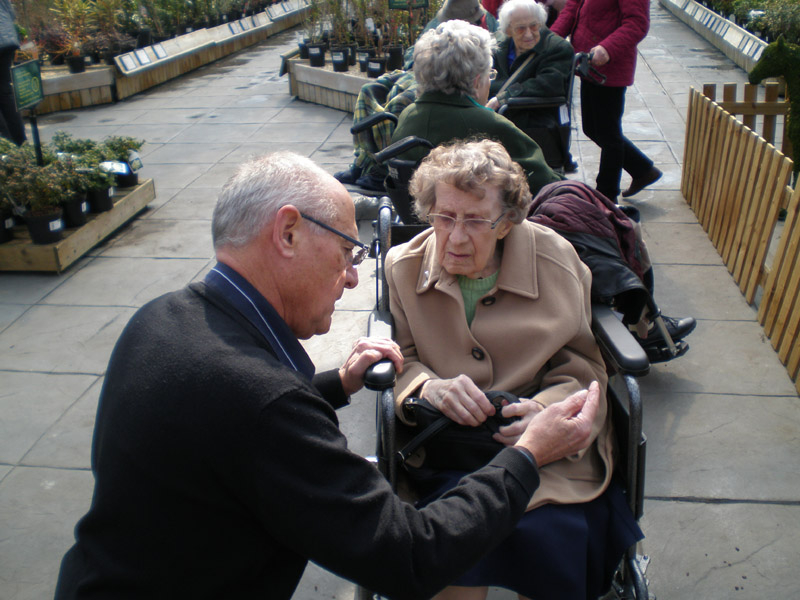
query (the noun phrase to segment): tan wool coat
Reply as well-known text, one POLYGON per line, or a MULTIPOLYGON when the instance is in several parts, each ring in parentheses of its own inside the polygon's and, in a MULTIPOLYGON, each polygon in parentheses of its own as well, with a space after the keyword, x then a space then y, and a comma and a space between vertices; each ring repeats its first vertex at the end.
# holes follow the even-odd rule
POLYGON ((550 406, 597 380, 602 390, 601 403, 592 433, 592 443, 587 450, 540 468, 541 483, 529 505, 529 510, 545 503, 582 503, 598 497, 608 486, 612 473, 613 447, 610 419, 605 394, 607 378, 604 364, 590 328, 591 318, 590 298, 591 274, 568 242, 546 227, 527 222, 514 226, 504 240, 499 274, 495 288, 478 302, 471 328, 467 325, 462 294, 456 277, 441 269, 435 257, 435 237, 431 228, 407 243, 390 249, 386 262, 386 275, 390 290, 390 308, 395 322, 396 338, 405 358, 404 371, 399 375, 396 390, 399 417, 399 404, 430 378, 452 378, 465 373, 482 390, 503 390, 550 406))

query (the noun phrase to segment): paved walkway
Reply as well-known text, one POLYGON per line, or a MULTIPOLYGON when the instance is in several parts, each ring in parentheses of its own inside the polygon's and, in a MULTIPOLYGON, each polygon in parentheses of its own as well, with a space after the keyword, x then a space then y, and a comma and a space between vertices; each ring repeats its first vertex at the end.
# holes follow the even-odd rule
MULTIPOLYGON (((71 545, 73 525, 89 506, 92 489, 89 448, 97 400, 109 354, 118 335, 135 310, 150 299, 203 276, 212 263, 209 217, 219 189, 238 163, 253 154, 288 148, 309 156, 331 172, 347 166, 351 156, 350 115, 290 99, 286 81, 278 77, 279 54, 294 43, 294 34, 288 33, 116 105, 46 116, 39 121, 44 139, 63 129, 83 138, 122 134, 145 138, 143 176, 156 180, 157 197, 144 213, 61 275, 0 273, 0 598, 12 600, 51 598, 61 555, 71 545)), ((714 249, 678 192, 688 88, 710 82, 745 82, 745 73, 655 3, 652 29, 641 50, 636 86, 629 91, 625 128, 666 174, 660 182, 634 199, 645 220, 645 236, 656 263, 658 301, 667 314, 695 316, 699 322, 686 357, 654 367, 643 383, 648 451, 644 549, 653 558, 648 573, 652 591, 661 598, 800 598, 800 481, 796 451, 800 428, 800 409, 794 387, 714 249)), ((320 368, 338 365, 356 335, 362 334, 373 299, 374 279, 369 260, 361 269, 361 285, 340 300, 330 334, 306 344, 320 368)), ((370 395, 362 395, 339 416, 355 450, 365 454, 372 452, 373 412, 370 395)), ((352 585, 310 565, 296 598, 352 598, 352 585)), ((576 132, 575 153, 582 167, 576 177, 592 181, 598 164, 598 149, 576 132)), ((369 223, 362 223, 362 239, 369 239, 369 223)), ((492 598, 512 598, 507 592, 493 591, 492 598)))

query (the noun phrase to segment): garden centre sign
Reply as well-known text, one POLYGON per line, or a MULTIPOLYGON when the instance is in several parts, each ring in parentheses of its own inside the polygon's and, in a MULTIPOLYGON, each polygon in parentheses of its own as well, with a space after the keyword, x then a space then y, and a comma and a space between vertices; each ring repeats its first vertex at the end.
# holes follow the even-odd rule
POLYGON ((14 92, 16 104, 18 110, 28 109, 37 105, 44 100, 44 96, 39 62, 36 60, 31 60, 12 67, 12 76, 14 92))

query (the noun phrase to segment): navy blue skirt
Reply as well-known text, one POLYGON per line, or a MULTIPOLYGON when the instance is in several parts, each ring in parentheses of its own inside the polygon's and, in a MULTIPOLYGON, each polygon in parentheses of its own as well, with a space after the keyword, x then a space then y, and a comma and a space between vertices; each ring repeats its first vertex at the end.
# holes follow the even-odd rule
MULTIPOLYGON (((514 531, 499 545, 452 585, 473 587, 486 586, 502 587, 536 600, 595 600, 609 589, 614 572, 626 550, 644 537, 628 506, 621 485, 613 480, 608 489, 594 501, 580 504, 546 504, 528 512, 522 517, 514 531)), ((453 471, 438 472, 434 475, 429 470, 420 481, 421 472, 412 477, 428 495, 416 505, 424 506, 457 484, 466 473, 453 471)))

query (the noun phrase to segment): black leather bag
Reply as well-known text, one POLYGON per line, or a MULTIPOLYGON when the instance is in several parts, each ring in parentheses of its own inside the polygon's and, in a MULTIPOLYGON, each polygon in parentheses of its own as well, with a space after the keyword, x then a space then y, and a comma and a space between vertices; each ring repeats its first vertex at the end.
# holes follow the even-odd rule
POLYGON ((496 413, 478 427, 465 426, 457 424, 445 416, 427 401, 420 398, 407 398, 403 407, 416 424, 414 437, 397 453, 403 467, 424 467, 440 470, 451 469, 471 472, 485 466, 505 446, 491 438, 501 426, 509 424, 519 418, 508 419, 501 416, 500 411, 504 404, 519 402, 517 397, 507 392, 490 391, 485 393, 496 409, 496 413), (422 456, 420 449, 424 449, 424 457, 421 462, 417 456, 422 456))

